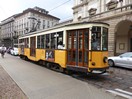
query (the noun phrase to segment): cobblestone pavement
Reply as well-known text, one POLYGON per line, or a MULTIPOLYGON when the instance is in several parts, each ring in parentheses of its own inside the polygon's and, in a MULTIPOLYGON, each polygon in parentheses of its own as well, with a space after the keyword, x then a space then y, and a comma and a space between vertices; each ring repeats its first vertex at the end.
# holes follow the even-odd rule
POLYGON ((101 75, 95 75, 97 76, 93 75, 73 75, 75 74, 71 75, 76 78, 84 81, 91 84, 97 86, 95 87, 103 88, 107 90, 113 90, 117 88, 127 91, 132 92, 132 70, 124 69, 125 68, 110 67, 108 71, 110 73, 108 73, 101 75))
POLYGON ((18 86, 13 80, 7 73, 3 68, 4 67, 0 66, 0 99, 29 99, 27 97, 18 86))

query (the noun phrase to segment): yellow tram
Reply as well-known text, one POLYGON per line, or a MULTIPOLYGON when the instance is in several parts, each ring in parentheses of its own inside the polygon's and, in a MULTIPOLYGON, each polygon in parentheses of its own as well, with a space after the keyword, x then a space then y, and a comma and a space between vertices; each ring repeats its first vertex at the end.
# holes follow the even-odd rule
POLYGON ((20 37, 19 38, 19 54, 21 58, 30 60, 35 61, 50 68, 60 68, 63 70, 68 70, 79 71, 89 73, 104 73, 109 66, 108 65, 107 59, 108 55, 108 31, 109 25, 105 23, 99 22, 84 22, 80 23, 73 23, 65 25, 57 26, 47 29, 30 33, 24 35, 20 37))

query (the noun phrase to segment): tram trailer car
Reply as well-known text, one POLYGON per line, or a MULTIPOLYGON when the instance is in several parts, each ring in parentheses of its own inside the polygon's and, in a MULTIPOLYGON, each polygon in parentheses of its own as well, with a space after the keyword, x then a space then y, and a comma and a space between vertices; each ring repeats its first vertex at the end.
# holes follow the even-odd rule
POLYGON ((66 25, 58 26, 53 27, 45 30, 28 33, 20 37, 19 38, 19 52, 20 58, 27 59, 38 62, 41 64, 46 66, 50 68, 59 68, 62 70, 68 70, 79 71, 89 73, 104 73, 109 66, 108 65, 107 56, 108 58, 108 31, 109 25, 105 23, 97 22, 85 22, 81 23, 74 23, 66 25))

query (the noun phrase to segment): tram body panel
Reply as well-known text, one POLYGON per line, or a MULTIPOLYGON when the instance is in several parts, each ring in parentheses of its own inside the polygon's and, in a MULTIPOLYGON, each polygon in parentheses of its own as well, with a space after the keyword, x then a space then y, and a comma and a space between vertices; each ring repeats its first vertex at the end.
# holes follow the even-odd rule
POLYGON ((61 67, 66 68, 66 64, 67 58, 66 59, 67 53, 67 51, 65 50, 55 50, 55 63, 58 63, 61 67))
POLYGON ((24 48, 24 55, 28 57, 30 56, 30 49, 28 48, 24 48))
POLYGON ((26 58, 28 58, 33 61, 45 60, 45 50, 43 49, 36 49, 36 54, 37 55, 33 56, 29 53, 31 53, 29 48, 25 48, 27 49, 24 49, 24 54, 23 55, 28 57, 26 58))
POLYGON ((30 56, 27 58, 33 61, 36 61, 36 57, 30 56))
POLYGON ((43 49, 36 49, 36 61, 43 60, 45 60, 45 50, 43 49))
POLYGON ((18 48, 19 52, 19 55, 21 55, 29 57, 30 55, 30 49, 28 48, 18 48))
POLYGON ((108 56, 108 52, 101 52, 95 51, 93 52, 89 52, 89 58, 90 56, 89 61, 89 68, 94 68, 98 69, 103 68, 107 68, 108 67, 108 63, 106 62, 107 63, 103 62, 104 58, 108 56))

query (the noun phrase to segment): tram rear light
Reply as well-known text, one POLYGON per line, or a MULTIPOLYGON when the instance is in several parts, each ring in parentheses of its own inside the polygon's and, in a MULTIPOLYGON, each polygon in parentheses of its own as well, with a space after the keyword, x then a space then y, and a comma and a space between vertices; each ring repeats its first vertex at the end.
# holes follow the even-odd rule
POLYGON ((104 63, 107 63, 108 62, 108 58, 106 57, 104 57, 103 60, 104 63))

